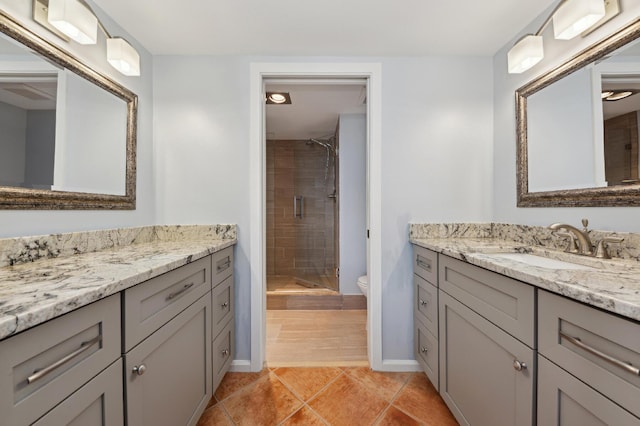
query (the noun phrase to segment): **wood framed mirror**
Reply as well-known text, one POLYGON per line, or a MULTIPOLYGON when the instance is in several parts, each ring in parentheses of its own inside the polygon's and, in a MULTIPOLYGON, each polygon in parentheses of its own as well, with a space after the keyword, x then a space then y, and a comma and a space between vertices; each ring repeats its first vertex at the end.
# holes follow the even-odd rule
POLYGON ((516 90, 517 170, 517 207, 633 206, 640 206, 640 179, 638 175, 640 114, 640 19, 636 19, 624 28, 587 48, 560 66, 516 90), (639 88, 626 99, 615 102, 605 101, 605 92, 626 86, 639 88), (625 114, 627 124, 619 124, 625 114), (620 136, 620 130, 629 135, 620 136))
POLYGON ((1 10, 0 13, 0 127, 4 127, 0 141, 0 209, 38 209, 133 210, 136 205, 136 165, 137 95, 106 76, 92 69, 76 57, 44 39, 1 10))

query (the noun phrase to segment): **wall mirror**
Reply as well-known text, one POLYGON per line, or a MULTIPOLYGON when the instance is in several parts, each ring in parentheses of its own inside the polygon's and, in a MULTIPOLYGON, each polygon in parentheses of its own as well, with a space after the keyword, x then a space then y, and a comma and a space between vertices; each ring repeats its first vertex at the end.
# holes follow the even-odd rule
POLYGON ((23 26, 12 17, 0 11, 0 155, 0 209, 135 209, 137 95, 87 66, 75 57, 47 41, 23 26))
POLYGON ((624 28, 581 52, 562 65, 516 90, 517 166, 518 207, 626 206, 640 205, 639 147, 640 111, 640 18, 624 28))

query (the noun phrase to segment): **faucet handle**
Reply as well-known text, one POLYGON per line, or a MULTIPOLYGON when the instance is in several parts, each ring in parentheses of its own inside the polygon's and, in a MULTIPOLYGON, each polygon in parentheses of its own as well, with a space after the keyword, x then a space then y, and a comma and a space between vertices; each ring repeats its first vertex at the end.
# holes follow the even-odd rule
POLYGON ((584 232, 588 232, 588 228, 589 220, 586 218, 582 218, 581 222, 582 222, 584 232))
POLYGON ((558 231, 553 234, 563 237, 569 238, 569 241, 565 251, 569 253, 579 253, 577 242, 575 237, 572 233, 566 232, 565 232, 558 231))
POLYGON ((595 257, 603 259, 609 259, 611 258, 606 246, 605 247, 605 243, 621 243, 625 239, 618 237, 603 237, 597 245, 595 257))

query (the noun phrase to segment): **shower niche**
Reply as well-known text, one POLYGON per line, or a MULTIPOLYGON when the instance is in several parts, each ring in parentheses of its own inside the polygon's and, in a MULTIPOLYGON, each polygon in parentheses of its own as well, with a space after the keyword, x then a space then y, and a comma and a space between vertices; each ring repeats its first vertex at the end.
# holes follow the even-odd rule
POLYGON ((266 140, 266 199, 267 291, 290 292, 306 291, 310 289, 329 293, 338 292, 338 238, 339 234, 338 199, 338 139, 334 136, 322 138, 299 140, 266 140))

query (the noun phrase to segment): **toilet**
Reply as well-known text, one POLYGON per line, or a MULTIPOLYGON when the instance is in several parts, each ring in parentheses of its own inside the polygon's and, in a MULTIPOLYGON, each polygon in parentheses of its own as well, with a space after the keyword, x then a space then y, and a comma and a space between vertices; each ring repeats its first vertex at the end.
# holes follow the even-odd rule
POLYGON ((366 297, 368 297, 368 277, 369 276, 365 275, 364 276, 360 276, 357 280, 357 284, 360 289, 365 296, 366 297))

